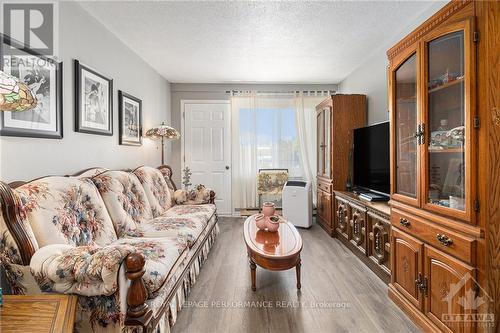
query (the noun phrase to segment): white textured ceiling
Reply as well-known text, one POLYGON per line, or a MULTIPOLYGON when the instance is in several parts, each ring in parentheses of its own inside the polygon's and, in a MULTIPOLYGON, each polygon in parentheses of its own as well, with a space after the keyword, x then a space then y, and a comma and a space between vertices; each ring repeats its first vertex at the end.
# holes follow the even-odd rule
POLYGON ((128 1, 79 2, 84 8, 168 80, 172 82, 209 83, 249 82, 270 83, 338 83, 352 71, 374 50, 385 44, 430 6, 431 2, 397 2, 391 1, 353 2, 210 2, 128 1))

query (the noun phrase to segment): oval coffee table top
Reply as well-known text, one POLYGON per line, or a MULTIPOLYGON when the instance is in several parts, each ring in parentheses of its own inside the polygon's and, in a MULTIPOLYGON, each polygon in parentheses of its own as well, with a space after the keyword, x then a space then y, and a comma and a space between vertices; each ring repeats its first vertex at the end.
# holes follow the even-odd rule
POLYGON ((287 221, 280 223, 279 228, 276 232, 270 232, 266 230, 259 230, 256 225, 255 220, 255 215, 254 215, 247 218, 244 224, 244 236, 245 242, 248 248, 255 253, 263 257, 274 259, 284 259, 292 257, 298 254, 302 248, 302 239, 294 225, 287 221))

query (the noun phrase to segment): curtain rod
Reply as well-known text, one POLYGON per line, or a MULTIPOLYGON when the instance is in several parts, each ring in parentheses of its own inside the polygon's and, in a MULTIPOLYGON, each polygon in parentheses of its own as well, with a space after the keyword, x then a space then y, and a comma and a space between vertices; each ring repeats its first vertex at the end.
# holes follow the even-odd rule
POLYGON ((244 93, 248 92, 263 93, 323 93, 334 94, 338 91, 334 90, 308 90, 286 91, 264 91, 242 90, 223 90, 219 91, 213 90, 209 91, 197 90, 174 90, 176 91, 172 91, 172 93, 224 93, 228 94, 235 93, 244 93))
POLYGON ((337 91, 333 90, 303 90, 283 91, 263 91, 257 90, 259 91, 249 90, 232 90, 230 91, 226 91, 226 93, 280 93, 284 94, 289 93, 298 93, 319 94, 333 94, 337 91))

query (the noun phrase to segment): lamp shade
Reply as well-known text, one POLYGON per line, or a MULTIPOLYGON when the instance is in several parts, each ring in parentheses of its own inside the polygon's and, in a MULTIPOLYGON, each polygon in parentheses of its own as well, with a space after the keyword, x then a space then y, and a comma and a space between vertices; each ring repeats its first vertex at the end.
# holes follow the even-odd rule
POLYGON ((179 139, 180 137, 180 133, 174 128, 167 125, 166 126, 164 122, 162 122, 162 124, 156 127, 154 127, 150 129, 146 132, 146 137, 154 139, 162 138, 167 139, 179 139))
POLYGON ((37 104, 37 100, 30 88, 25 84, 21 82, 16 78, 1 71, 0 72, 0 111, 26 111, 35 108, 37 104))

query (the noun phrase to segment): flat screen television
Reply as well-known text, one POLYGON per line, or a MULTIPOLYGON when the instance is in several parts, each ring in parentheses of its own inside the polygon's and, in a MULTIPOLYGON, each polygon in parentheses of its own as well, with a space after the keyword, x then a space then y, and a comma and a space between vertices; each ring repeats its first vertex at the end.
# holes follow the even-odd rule
POLYGON ((390 153, 389 130, 389 122, 384 122, 354 130, 353 163, 353 181, 354 189, 358 191, 371 191, 379 194, 390 195, 390 153))

